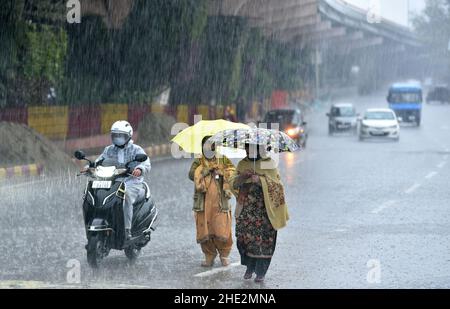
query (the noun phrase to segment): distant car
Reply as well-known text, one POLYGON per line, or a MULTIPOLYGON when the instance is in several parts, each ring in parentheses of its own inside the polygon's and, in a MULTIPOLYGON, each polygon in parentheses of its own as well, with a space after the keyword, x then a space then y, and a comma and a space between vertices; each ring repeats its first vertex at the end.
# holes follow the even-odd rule
POLYGON ((307 124, 304 119, 304 115, 300 109, 287 109, 277 109, 267 112, 264 118, 263 122, 267 124, 267 128, 276 129, 270 124, 278 124, 278 129, 286 133, 290 137, 296 141, 298 145, 305 148, 308 136, 307 124))
POLYGON ((398 141, 400 136, 400 127, 396 115, 394 111, 390 109, 368 109, 360 121, 360 129, 359 138, 361 141, 367 138, 389 138, 398 141))
POLYGON ((436 86, 429 92, 426 99, 428 105, 432 102, 449 103, 450 105, 450 90, 448 87, 444 86, 436 86))
POLYGON ((338 103, 340 104, 335 104, 331 106, 330 112, 326 114, 329 118, 328 125, 328 131, 331 136, 334 132, 350 131, 356 134, 357 132, 357 114, 355 109, 353 105, 348 103, 338 103))

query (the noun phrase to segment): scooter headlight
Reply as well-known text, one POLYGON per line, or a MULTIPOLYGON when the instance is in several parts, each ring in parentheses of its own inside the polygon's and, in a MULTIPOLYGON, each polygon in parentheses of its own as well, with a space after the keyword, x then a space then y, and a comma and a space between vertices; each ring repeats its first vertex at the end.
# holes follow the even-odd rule
POLYGON ((123 168, 118 168, 120 169, 116 169, 114 172, 114 176, 120 175, 126 173, 127 171, 127 169, 123 168))
POLYGON ((116 168, 113 166, 106 167, 102 166, 98 166, 95 172, 95 176, 99 178, 109 178, 113 176, 114 176, 116 168))

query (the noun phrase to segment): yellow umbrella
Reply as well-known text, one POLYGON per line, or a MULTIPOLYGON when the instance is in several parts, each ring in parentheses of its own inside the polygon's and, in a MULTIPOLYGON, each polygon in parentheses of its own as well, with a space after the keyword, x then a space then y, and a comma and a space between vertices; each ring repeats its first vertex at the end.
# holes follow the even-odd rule
POLYGON ((250 128, 246 125, 241 123, 236 123, 220 119, 218 120, 202 120, 178 133, 172 140, 174 142, 180 146, 185 152, 197 154, 202 154, 202 147, 201 143, 204 137, 214 135, 219 132, 230 129, 250 128))

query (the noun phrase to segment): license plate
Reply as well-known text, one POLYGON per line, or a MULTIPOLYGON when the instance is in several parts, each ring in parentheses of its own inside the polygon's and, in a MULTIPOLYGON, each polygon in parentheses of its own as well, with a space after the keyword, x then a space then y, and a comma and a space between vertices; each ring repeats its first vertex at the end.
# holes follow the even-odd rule
POLYGON ((378 130, 370 132, 374 135, 384 135, 385 132, 381 130, 378 130))
POLYGON ((92 188, 97 189, 109 189, 111 186, 112 181, 93 181, 92 186, 92 188))

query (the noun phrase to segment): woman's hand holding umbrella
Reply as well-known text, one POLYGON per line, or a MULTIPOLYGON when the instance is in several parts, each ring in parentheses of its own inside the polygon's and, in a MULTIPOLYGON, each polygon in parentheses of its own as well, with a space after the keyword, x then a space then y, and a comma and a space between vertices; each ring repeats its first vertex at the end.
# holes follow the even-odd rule
POLYGON ((260 178, 261 177, 257 174, 253 174, 251 177, 252 182, 256 184, 260 184, 261 183, 260 178))

